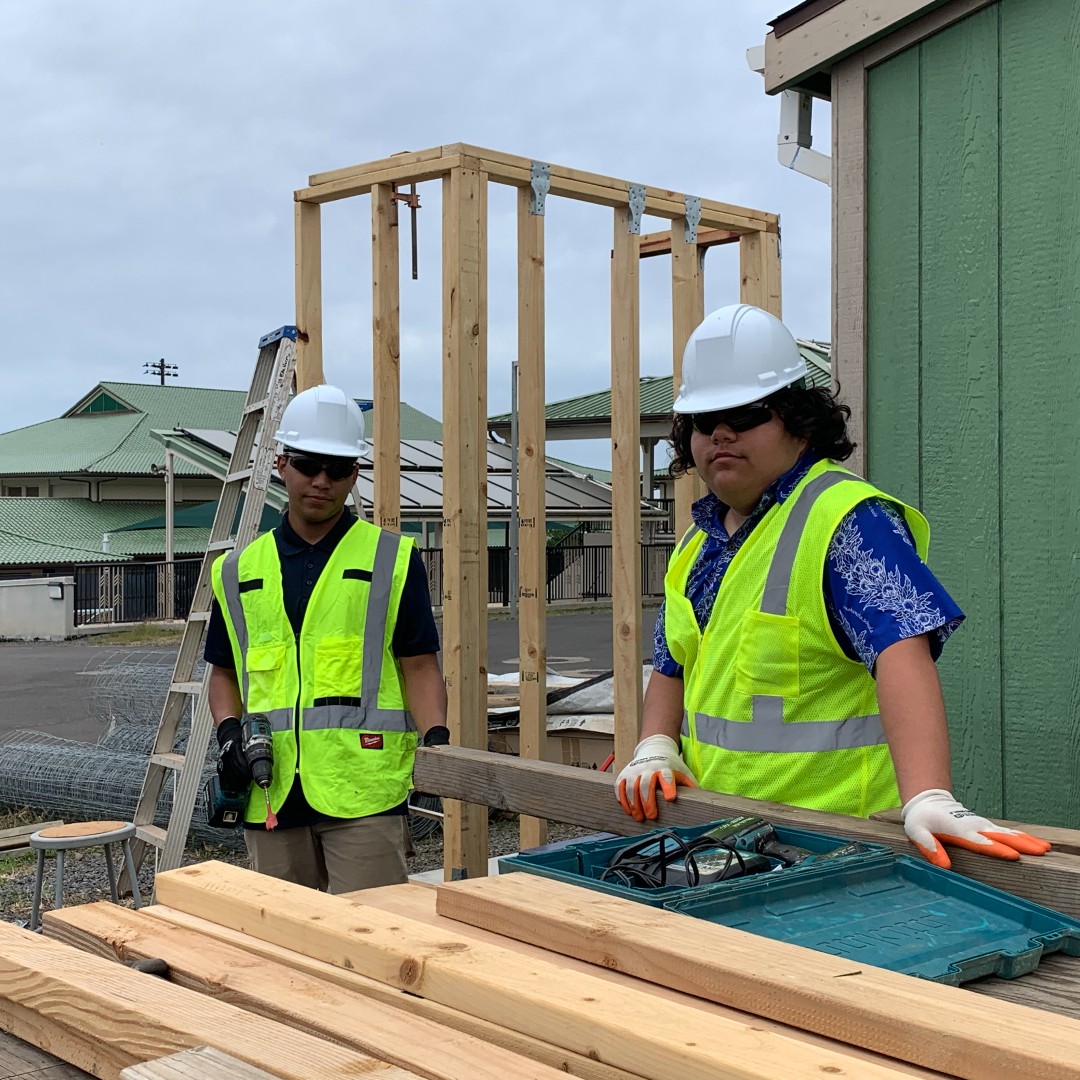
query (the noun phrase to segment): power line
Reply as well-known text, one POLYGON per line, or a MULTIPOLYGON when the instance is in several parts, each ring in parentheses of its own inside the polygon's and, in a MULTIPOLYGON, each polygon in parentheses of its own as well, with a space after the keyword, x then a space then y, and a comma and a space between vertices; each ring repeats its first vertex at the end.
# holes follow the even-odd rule
POLYGON ((145 373, 157 375, 160 381, 160 385, 164 386, 166 377, 178 378, 178 364, 166 363, 162 357, 158 362, 146 362, 143 369, 145 373))

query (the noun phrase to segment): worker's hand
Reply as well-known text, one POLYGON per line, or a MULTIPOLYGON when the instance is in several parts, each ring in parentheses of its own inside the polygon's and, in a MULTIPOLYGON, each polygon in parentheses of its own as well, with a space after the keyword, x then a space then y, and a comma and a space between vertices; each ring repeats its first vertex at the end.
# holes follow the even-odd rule
POLYGON ((224 790, 234 792, 243 792, 249 787, 253 778, 251 768, 243 749, 242 728, 240 720, 235 717, 227 717, 220 722, 216 729, 216 734, 220 749, 217 765, 217 772, 221 786, 224 790))
POLYGON ((906 835, 926 859, 936 866, 949 869, 951 862, 942 844, 959 846, 980 854, 1008 860, 1018 860, 1020 854, 1043 855, 1052 847, 1048 842, 1019 831, 1003 827, 969 810, 953 798, 950 792, 940 789, 930 789, 915 796, 904 805, 901 813, 906 835))
POLYGON ((422 745, 425 747, 433 747, 450 745, 450 733, 448 728, 444 725, 435 725, 427 730, 422 737, 422 745))
POLYGON ((639 822, 658 818, 656 790, 659 785, 667 802, 675 801, 678 785, 696 787, 696 781, 680 754, 678 745, 667 735, 653 735, 641 741, 636 748, 633 760, 619 773, 616 786, 618 799, 624 811, 639 822))

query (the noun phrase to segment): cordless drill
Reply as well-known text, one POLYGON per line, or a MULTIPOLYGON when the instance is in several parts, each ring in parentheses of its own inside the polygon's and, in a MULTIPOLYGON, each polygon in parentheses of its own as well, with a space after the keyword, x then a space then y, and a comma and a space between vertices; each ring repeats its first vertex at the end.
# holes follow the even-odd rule
MULTIPOLYGON (((276 827, 276 817, 271 809, 269 793, 273 768, 273 752, 272 731, 268 718, 262 714, 252 714, 243 719, 241 741, 243 753, 251 770, 253 780, 264 792, 267 808, 267 829, 276 827)), ((208 824, 213 827, 234 827, 242 824, 248 799, 248 791, 227 791, 222 786, 216 771, 208 780, 206 790, 206 804, 208 824)))

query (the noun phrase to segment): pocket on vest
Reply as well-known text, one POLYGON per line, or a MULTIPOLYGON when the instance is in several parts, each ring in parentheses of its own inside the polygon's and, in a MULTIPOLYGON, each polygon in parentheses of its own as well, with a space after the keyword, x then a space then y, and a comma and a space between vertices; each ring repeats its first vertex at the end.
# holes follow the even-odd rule
POLYGON ((317 642, 314 653, 313 694, 314 699, 325 697, 359 697, 361 690, 363 643, 359 636, 323 638, 317 642))
POLYGON ((793 617, 770 614, 748 609, 743 615, 736 658, 736 691, 750 696, 763 695, 797 697, 800 691, 799 650, 799 620, 793 617))
POLYGON ((249 680, 249 689, 247 706, 250 711, 280 707, 282 702, 288 699, 284 685, 286 651, 290 646, 282 643, 260 646, 249 646, 245 659, 249 680))

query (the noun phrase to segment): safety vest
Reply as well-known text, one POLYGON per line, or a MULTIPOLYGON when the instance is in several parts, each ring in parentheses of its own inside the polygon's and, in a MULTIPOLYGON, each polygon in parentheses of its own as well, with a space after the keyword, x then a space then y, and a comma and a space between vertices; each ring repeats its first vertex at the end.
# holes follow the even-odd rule
POLYGON ((773 504, 733 558, 723 579, 703 634, 685 592, 689 576, 706 536, 692 527, 671 557, 665 581, 665 626, 669 653, 684 669, 684 715, 681 740, 686 762, 704 789, 862 817, 900 804, 894 771, 879 713, 874 681, 863 663, 849 658, 837 642, 829 622, 823 591, 823 575, 831 539, 844 517, 859 503, 871 497, 887 497, 903 511, 921 557, 926 558, 930 530, 923 515, 830 461, 816 462, 785 502, 773 504))
MULTIPOLYGON (((241 551, 221 556, 212 567, 212 586, 228 627, 245 712, 266 714, 272 727, 274 760, 269 802, 275 812, 282 806, 298 773, 309 805, 322 813, 343 818, 366 816, 394 808, 408 796, 417 741, 416 726, 407 707, 403 676, 391 646, 413 542, 358 519, 337 544, 313 591, 298 637, 294 635, 283 601, 281 564, 273 533, 264 534, 241 551)), ((266 801, 261 789, 253 788, 245 817, 250 823, 266 820, 266 801)))

